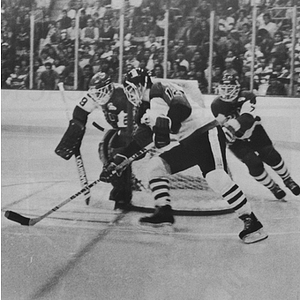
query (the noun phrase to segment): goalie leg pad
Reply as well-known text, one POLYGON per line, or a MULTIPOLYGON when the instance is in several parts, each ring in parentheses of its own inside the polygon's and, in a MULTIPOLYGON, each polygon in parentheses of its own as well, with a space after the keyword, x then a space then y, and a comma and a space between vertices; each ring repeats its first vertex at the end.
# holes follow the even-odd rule
POLYGON ((58 145, 55 150, 55 153, 65 159, 68 160, 78 151, 81 145, 82 140, 85 133, 85 127, 82 123, 75 119, 71 119, 73 120, 70 120, 69 125, 59 144, 58 145))

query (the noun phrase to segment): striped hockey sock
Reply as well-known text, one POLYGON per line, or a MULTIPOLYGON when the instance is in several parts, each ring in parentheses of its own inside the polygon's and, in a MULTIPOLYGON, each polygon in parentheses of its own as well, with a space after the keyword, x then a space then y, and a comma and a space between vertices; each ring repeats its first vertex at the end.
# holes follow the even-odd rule
POLYGON ((258 176, 254 176, 255 180, 260 183, 266 187, 271 190, 276 184, 275 182, 267 172, 265 169, 262 174, 258 176))
POLYGON ((155 200, 155 205, 158 206, 170 205, 171 203, 170 195, 169 190, 169 180, 166 178, 154 178, 149 181, 149 185, 155 200))
POLYGON ((286 195, 286 194, 275 182, 267 172, 265 169, 262 174, 258 176, 254 176, 255 180, 260 183, 266 187, 274 194, 277 199, 283 199, 286 195))
POLYGON ((280 163, 274 166, 271 166, 272 168, 282 179, 284 181, 289 178, 290 178, 290 174, 284 161, 281 159, 280 163))
POLYGON ((247 200, 246 197, 242 191, 237 184, 233 184, 229 189, 222 194, 223 199, 227 201, 232 209, 236 211, 237 212, 239 216, 246 214, 251 214, 251 209, 250 205, 247 200))

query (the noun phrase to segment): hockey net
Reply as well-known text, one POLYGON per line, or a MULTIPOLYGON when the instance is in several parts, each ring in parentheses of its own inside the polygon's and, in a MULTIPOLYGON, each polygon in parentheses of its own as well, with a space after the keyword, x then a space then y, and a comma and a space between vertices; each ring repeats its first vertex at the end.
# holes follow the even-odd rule
MULTIPOLYGON (((175 213, 185 215, 206 215, 223 214, 232 212, 226 201, 222 200, 221 195, 217 194, 210 189, 198 166, 196 166, 182 172, 169 176, 171 201, 175 213)), ((147 172, 148 164, 151 163, 150 159, 154 156, 160 154, 154 150, 147 153, 146 157, 140 160, 136 161, 132 164, 133 180, 133 197, 132 201, 135 207, 153 208, 154 202, 148 184, 147 172)), ((171 80, 173 82, 183 87, 188 92, 190 97, 198 102, 201 107, 205 108, 203 96, 198 87, 198 81, 171 80)), ((171 81, 165 79, 159 81, 171 81)))

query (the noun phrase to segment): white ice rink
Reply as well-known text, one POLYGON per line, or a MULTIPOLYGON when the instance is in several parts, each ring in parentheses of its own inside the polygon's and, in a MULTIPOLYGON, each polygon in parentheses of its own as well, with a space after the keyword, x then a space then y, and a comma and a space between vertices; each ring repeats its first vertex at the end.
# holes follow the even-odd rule
MULTIPOLYGON (((1 300, 49 299, 54 300, 263 300, 300 300, 300 197, 296 197, 287 191, 286 202, 275 200, 270 192, 252 180, 242 164, 229 155, 230 166, 235 180, 246 193, 256 214, 262 222, 269 235, 268 239, 256 244, 246 245, 239 240, 238 235, 244 225, 233 213, 216 216, 176 216, 175 232, 167 233, 141 230, 136 224, 142 213, 129 211, 118 224, 110 225, 117 213, 113 208, 113 203, 106 200, 110 185, 101 183, 91 189, 92 197, 90 205, 86 206, 82 197, 77 198, 32 227, 22 226, 3 217, 5 210, 12 210, 30 217, 41 215, 81 189, 74 160, 65 161, 54 154, 54 150, 66 128, 67 121, 51 122, 57 113, 63 121, 63 111, 31 109, 30 121, 25 120, 26 108, 19 112, 8 109, 6 95, 2 95, 2 111, 1 228, 2 273, 1 300)), ((300 143, 299 126, 300 105, 295 109, 287 104, 272 109, 261 108, 268 127, 278 149, 286 161, 295 180, 300 182, 300 143)), ((101 168, 96 149, 101 135, 90 123, 81 150, 90 183, 98 178, 101 168)))

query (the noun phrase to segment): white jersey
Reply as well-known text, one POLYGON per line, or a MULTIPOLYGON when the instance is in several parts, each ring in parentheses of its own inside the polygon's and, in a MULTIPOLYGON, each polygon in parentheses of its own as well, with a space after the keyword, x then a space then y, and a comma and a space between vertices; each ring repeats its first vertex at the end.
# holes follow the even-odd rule
POLYGON ((157 116, 166 116, 170 117, 172 122, 174 121, 170 115, 174 115, 178 116, 181 125, 178 132, 177 132, 171 136, 179 141, 185 138, 199 128, 213 120, 215 120, 213 114, 207 111, 188 96, 181 87, 173 83, 154 83, 150 91, 150 108, 142 118, 142 122, 148 125, 152 128, 155 124, 157 116), (188 115, 184 115, 187 110, 191 111, 188 115))

